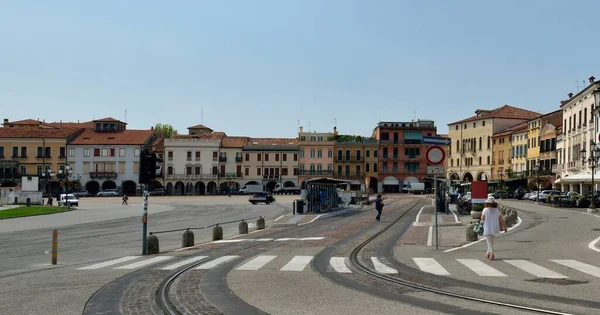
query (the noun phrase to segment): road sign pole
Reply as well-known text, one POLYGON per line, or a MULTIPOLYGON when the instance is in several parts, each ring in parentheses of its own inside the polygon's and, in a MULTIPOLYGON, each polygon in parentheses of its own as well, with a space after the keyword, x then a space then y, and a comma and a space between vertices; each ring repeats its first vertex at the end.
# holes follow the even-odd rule
POLYGON ((144 189, 144 185, 141 186, 144 198, 143 207, 142 221, 143 225, 142 230, 143 235, 142 238, 142 255, 146 255, 147 253, 147 221, 148 199, 148 194, 144 189))
POLYGON ((437 174, 434 174, 434 185, 435 189, 434 194, 434 203, 435 227, 435 241, 436 251, 438 248, 438 239, 439 241, 438 234, 438 213, 437 209, 438 203, 437 205, 438 200, 438 196, 439 191, 437 183, 437 174))

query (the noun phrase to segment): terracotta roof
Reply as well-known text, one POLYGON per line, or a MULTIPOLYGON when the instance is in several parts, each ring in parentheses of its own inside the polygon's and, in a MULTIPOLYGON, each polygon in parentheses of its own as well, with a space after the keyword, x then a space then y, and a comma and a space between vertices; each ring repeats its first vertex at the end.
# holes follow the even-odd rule
POLYGON ((47 139, 54 138, 58 139, 62 138, 66 138, 82 130, 84 128, 73 128, 51 129, 44 129, 33 127, 22 127, 20 128, 0 128, 0 138, 49 138, 47 139))
POLYGON ((207 129, 212 130, 212 129, 201 124, 200 124, 186 128, 189 129, 207 129))
POLYGON ((89 121, 87 122, 83 122, 79 123, 75 122, 57 122, 45 123, 46 125, 51 126, 57 128, 78 128, 93 129, 94 127, 94 123, 93 121, 89 121))
POLYGON ((233 137, 225 136, 222 140, 221 146, 223 147, 234 148, 240 148, 247 144, 248 140, 249 142, 249 137, 233 137))
POLYGON ((296 138, 249 138, 247 145, 298 145, 298 139, 296 138))
POLYGON ((495 118, 514 119, 527 119, 525 120, 533 119, 540 116, 540 113, 535 112, 515 107, 508 105, 503 106, 495 109, 488 112, 486 111, 478 110, 478 112, 482 113, 482 116, 477 116, 477 115, 458 121, 447 124, 452 125, 456 124, 470 122, 485 119, 495 118))
POLYGON ((96 119, 91 122, 119 122, 125 124, 127 124, 126 123, 117 119, 110 117, 105 117, 107 118, 97 119, 96 119))
POLYGON ((125 130, 113 132, 98 132, 91 130, 86 130, 71 142, 72 145, 143 145, 153 134, 153 130, 125 130))
POLYGON ((496 137, 509 135, 513 133, 528 129, 528 124, 527 122, 523 122, 509 127, 506 129, 499 131, 492 136, 495 137, 496 137))
POLYGON ((172 139, 208 139, 219 140, 225 136, 225 132, 212 132, 210 133, 203 133, 191 135, 174 135, 173 134, 172 139))
POLYGON ((42 122, 38 120, 32 119, 24 119, 26 120, 12 121, 7 124, 24 125, 40 125, 42 122))
POLYGON ((160 138, 155 139, 153 143, 152 144, 152 151, 155 152, 164 152, 164 138, 160 137, 160 138))

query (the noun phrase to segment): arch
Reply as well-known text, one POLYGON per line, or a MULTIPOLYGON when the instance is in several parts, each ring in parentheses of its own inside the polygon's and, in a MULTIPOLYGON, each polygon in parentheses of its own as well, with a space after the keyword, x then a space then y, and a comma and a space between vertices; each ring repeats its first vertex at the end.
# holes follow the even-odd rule
POLYGON ((203 195, 205 194, 206 186, 202 181, 197 181, 195 185, 195 193, 199 195, 203 195))
POLYGON ((168 184, 167 182, 166 191, 167 195, 172 195, 174 191, 174 188, 173 183, 169 182, 168 184))
POLYGON ((473 177, 471 173, 470 172, 466 172, 463 176, 463 180, 461 181, 466 182, 471 182, 473 181, 473 177))
POLYGON ((115 182, 111 180, 107 180, 102 183, 102 190, 112 189, 116 189, 117 187, 116 183, 115 182))
POLYGON ((375 193, 378 193, 378 179, 375 177, 370 177, 366 180, 368 180, 368 187, 369 191, 371 191, 375 193))
POLYGON ((378 163, 376 162, 374 163, 373 164, 373 172, 378 172, 378 163))
POLYGON ((284 182, 284 187, 296 187, 295 183, 291 181, 288 181, 284 182))
POLYGON ((184 192, 185 187, 184 183, 180 181, 179 181, 175 183, 174 188, 174 194, 177 195, 184 195, 185 191, 184 192))
POLYGON ((90 194, 95 195, 100 191, 100 185, 97 181, 93 180, 90 181, 89 181, 85 184, 85 188, 90 194))
POLYGON ((543 190, 552 190, 553 188, 553 183, 550 178, 546 177, 544 178, 540 178, 540 189, 543 190))
POLYGON ((194 193, 194 184, 190 182, 189 182, 187 183, 186 184, 186 192, 185 190, 186 195, 190 195, 194 193))
POLYGON ((135 196, 137 193, 137 185, 134 181, 128 180, 126 181, 125 181, 121 184, 123 193, 125 195, 131 196, 135 196))
POLYGON ((206 193, 209 194, 216 194, 217 190, 217 185, 214 181, 210 181, 207 185, 207 189, 206 193))
POLYGON ((479 172, 476 177, 477 181, 486 181, 488 180, 488 176, 484 173, 486 172, 479 172))
POLYGON ((159 181, 155 180, 151 180, 148 185, 148 189, 149 191, 161 188, 163 188, 163 186, 159 181))
POLYGON ((269 181, 266 186, 266 190, 269 192, 275 191, 274 190, 277 183, 274 181, 269 181))
POLYGON ((390 193, 396 193, 400 192, 400 182, 396 177, 392 176, 388 176, 383 179, 383 192, 390 193))
POLYGON ((259 185, 261 184, 256 181, 248 181, 250 182, 246 182, 245 185, 259 185))

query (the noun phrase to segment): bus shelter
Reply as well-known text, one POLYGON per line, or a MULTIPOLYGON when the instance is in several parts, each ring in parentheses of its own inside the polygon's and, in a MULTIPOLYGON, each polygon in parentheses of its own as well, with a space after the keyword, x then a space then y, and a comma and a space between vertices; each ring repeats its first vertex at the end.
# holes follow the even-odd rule
POLYGON ((337 185, 350 183, 348 181, 329 178, 316 178, 312 179, 306 180, 306 200, 307 212, 319 212, 337 208, 341 200, 337 191, 337 185))

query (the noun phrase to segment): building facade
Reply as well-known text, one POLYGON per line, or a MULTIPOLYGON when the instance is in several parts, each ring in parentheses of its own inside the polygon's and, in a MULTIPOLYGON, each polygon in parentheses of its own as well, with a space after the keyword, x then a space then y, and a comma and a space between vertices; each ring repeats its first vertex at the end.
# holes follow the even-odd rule
POLYGON ((236 137, 224 136, 221 141, 221 147, 219 153, 219 187, 221 191, 228 191, 226 190, 234 191, 239 190, 244 183, 244 178, 245 176, 243 167, 244 157, 243 148, 247 143, 249 139, 248 137, 236 137))
POLYGON ((369 193, 382 193, 382 186, 378 180, 379 160, 379 142, 374 139, 364 142, 363 142, 365 153, 365 159, 364 163, 365 175, 365 186, 369 193))
MULTIPOLYGON (((350 189, 355 190, 366 191, 367 180, 366 173, 367 165, 366 161, 367 147, 371 148, 379 143, 374 139, 356 136, 340 135, 335 142, 334 150, 334 164, 333 166, 335 178, 350 181, 350 189)), ((377 179, 369 178, 368 180, 371 187, 377 187, 377 179)), ((374 153, 369 149, 369 160, 374 160, 371 156, 374 153)), ((369 164, 369 170, 370 172, 373 164, 369 164)))
POLYGON ((513 127, 511 138, 511 166, 510 170, 505 170, 505 175, 510 178, 515 177, 525 177, 527 174, 527 161, 528 139, 528 126, 527 122, 525 122, 513 127))
POLYGON ((265 191, 271 192, 275 190, 276 185, 279 184, 283 187, 299 187, 298 177, 299 173, 299 153, 298 140, 289 138, 250 138, 246 144, 242 149, 244 159, 243 163, 244 175, 244 185, 263 185, 265 191))
POLYGON ((334 127, 334 131, 325 133, 319 132, 304 132, 303 127, 300 127, 298 135, 299 157, 299 181, 301 184, 305 183, 305 180, 313 178, 330 177, 334 177, 334 139, 337 134, 337 128, 334 127))
POLYGON ((423 136, 433 136, 437 135, 437 128, 434 122, 429 120, 419 120, 407 122, 379 122, 373 132, 373 136, 379 143, 379 164, 378 181, 381 185, 380 191, 391 193, 394 192, 402 192, 403 188, 410 183, 419 183, 424 182, 427 175, 427 164, 425 160, 425 152, 427 147, 422 142, 423 136))
POLYGON ((492 166, 490 176, 493 181, 503 180, 507 170, 511 169, 511 142, 512 130, 513 125, 505 130, 503 130, 495 133, 492 137, 492 166))
POLYGON ((474 180, 487 180, 491 178, 492 170, 492 136, 496 133, 507 128, 539 116, 538 113, 508 105, 491 110, 487 110, 479 109, 475 111, 475 116, 448 124, 449 128, 449 136, 451 139, 452 161, 447 171, 447 177, 453 180, 468 183, 474 180))
POLYGON ((111 118, 105 118, 93 121, 94 129, 84 131, 68 144, 69 162, 74 173, 81 177, 81 181, 89 193, 94 194, 102 190, 111 189, 121 190, 123 194, 134 195, 141 191, 138 183, 139 175, 139 165, 140 153, 145 149, 150 150, 156 136, 152 130, 127 130, 124 122, 111 118))

